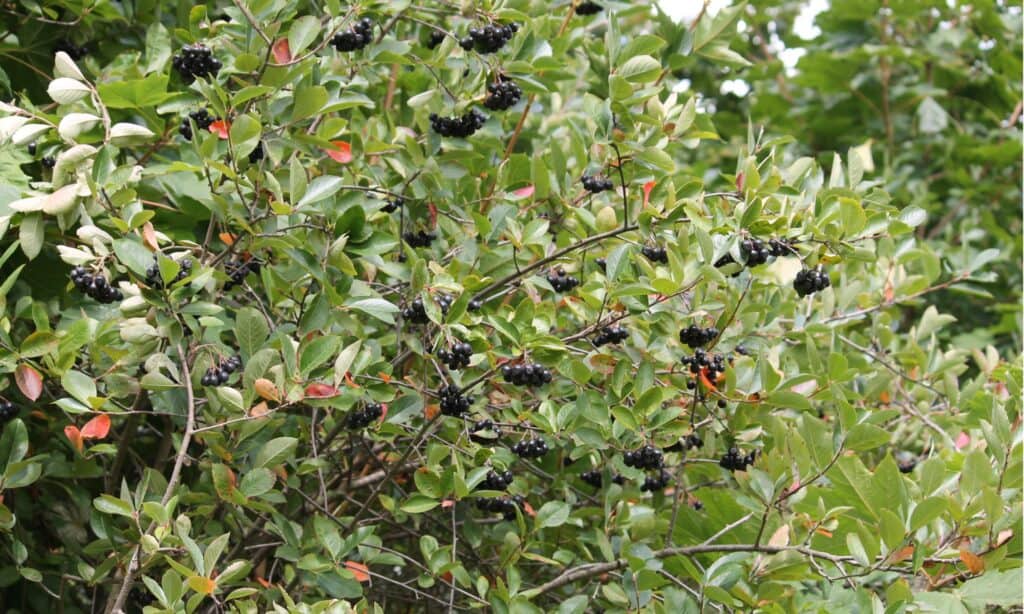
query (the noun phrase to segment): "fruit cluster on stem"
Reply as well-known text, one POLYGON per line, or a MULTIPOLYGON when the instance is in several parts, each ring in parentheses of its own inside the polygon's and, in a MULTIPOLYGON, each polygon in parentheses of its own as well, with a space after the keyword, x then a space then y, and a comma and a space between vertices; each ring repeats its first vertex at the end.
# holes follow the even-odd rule
POLYGON ((353 410, 346 417, 346 427, 351 430, 359 430, 368 426, 378 419, 383 415, 383 407, 380 403, 372 402, 368 402, 360 409, 353 410))
POLYGON ((120 301, 124 298, 122 292, 110 284, 105 276, 101 274, 91 274, 81 266, 77 266, 72 269, 70 276, 71 280, 77 289, 82 292, 101 303, 108 304, 116 301, 120 301))
POLYGON ((172 66, 181 76, 185 83, 192 83, 195 79, 215 75, 222 66, 222 62, 213 56, 211 49, 198 43, 194 45, 185 45, 172 59, 172 66))
POLYGON ((351 52, 359 50, 367 46, 372 40, 373 21, 365 17, 361 19, 348 30, 336 34, 331 38, 331 43, 338 52, 351 52))
POLYGON ((472 135, 483 126, 486 121, 487 117, 477 110, 473 109, 460 116, 444 117, 439 116, 435 113, 430 114, 429 119, 433 130, 443 137, 466 138, 472 135))
POLYGON ((576 277, 571 275, 567 275, 566 271, 561 267, 557 267, 548 273, 547 280, 552 287, 556 292, 563 293, 569 292, 580 284, 580 280, 576 277))
POLYGON ((450 349, 442 349, 437 352, 438 358, 451 370, 455 370, 468 367, 473 351, 472 347, 469 343, 463 342, 457 342, 452 345, 450 349))
POLYGON ((534 438, 536 439, 522 440, 514 444, 511 451, 522 458, 532 459, 541 457, 546 454, 549 450, 547 443, 543 438, 534 438))
POLYGON ((518 386, 530 386, 537 387, 552 382, 552 375, 550 371, 541 365, 533 363, 523 363, 514 365, 506 364, 501 367, 501 372, 504 379, 507 383, 518 386))
POLYGON ((191 121, 200 129, 207 130, 216 119, 215 117, 211 116, 206 108, 202 108, 195 111, 190 112, 187 117, 183 118, 178 130, 180 135, 187 141, 191 141, 194 135, 191 121))
POLYGON ((618 325, 612 325, 601 330, 593 340, 593 344, 598 347, 608 344, 616 344, 628 339, 629 335, 627 330, 618 325))
POLYGON ((227 383, 230 378, 231 374, 241 368, 242 364, 242 360, 240 356, 234 355, 220 362, 218 365, 208 368, 201 379, 202 386, 219 386, 227 383))
POLYGON ((596 194, 605 191, 610 190, 614 188, 614 183, 608 178, 598 175, 592 176, 588 175, 584 175, 581 180, 584 189, 593 194, 596 194))

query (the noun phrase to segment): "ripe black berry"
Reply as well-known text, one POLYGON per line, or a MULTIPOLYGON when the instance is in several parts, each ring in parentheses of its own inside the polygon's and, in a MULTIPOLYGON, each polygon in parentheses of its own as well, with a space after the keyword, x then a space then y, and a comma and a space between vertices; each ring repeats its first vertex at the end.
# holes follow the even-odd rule
POLYGON ((483 511, 502 514, 505 520, 511 521, 516 519, 516 509, 520 507, 525 503, 525 499, 520 495, 515 495, 511 497, 477 499, 476 504, 477 508, 483 511))
POLYGON ((331 43, 338 52, 349 52, 356 51, 365 47, 372 41, 372 37, 373 21, 365 17, 361 19, 348 30, 335 34, 331 40, 331 43))
POLYGON ((468 310, 473 312, 478 311, 482 308, 483 304, 482 300, 476 299, 471 299, 468 304, 467 307, 468 310))
POLYGON ((375 402, 368 402, 363 408, 351 411, 346 417, 346 425, 349 430, 357 430, 365 428, 381 417, 383 413, 383 406, 375 402))
MULTIPOLYGON (((150 287, 159 288, 165 287, 163 281, 155 256, 154 263, 147 268, 145 281, 150 287)), ((190 276, 193 264, 190 258, 184 258, 178 262, 180 268, 174 279, 168 285, 172 285, 190 276)))
POLYGON ((201 44, 185 45, 179 53, 172 58, 172 66, 181 76, 185 83, 192 83, 195 79, 215 75, 222 68, 222 63, 213 56, 209 48, 201 44))
POLYGON ((198 110, 190 112, 186 118, 183 118, 179 128, 179 134, 188 141, 191 141, 193 137, 193 131, 190 119, 199 128, 205 130, 217 119, 211 116, 207 109, 203 108, 198 110))
POLYGON ((543 457, 549 450, 546 441, 542 438, 535 438, 537 439, 522 440, 513 445, 512 451, 520 457, 529 459, 543 457))
POLYGON ((515 105, 521 99, 522 91, 518 85, 509 80, 503 80, 497 83, 492 83, 487 86, 488 95, 483 104, 486 108, 496 111, 505 110, 515 105))
POLYGON ((467 51, 473 49, 474 43, 473 38, 469 36, 465 36, 459 40, 459 46, 463 49, 467 51))
POLYGON ((910 459, 908 460, 901 460, 897 462, 897 466, 899 471, 904 474, 913 472, 917 464, 917 459, 910 459))
POLYGON ((403 234, 403 238, 408 245, 413 248, 429 247, 437 235, 432 231, 427 231, 419 230, 415 232, 408 231, 403 234))
POLYGON ((477 443, 489 445, 495 443, 503 434, 502 430, 490 419, 482 419, 475 422, 470 430, 470 439, 477 443))
POLYGON ((691 324, 691 325, 681 330, 679 334, 680 342, 692 348, 703 347, 718 337, 719 333, 718 329, 714 327, 704 328, 691 324))
POLYGON ((595 264, 604 272, 606 271, 607 263, 605 258, 596 258, 595 260, 595 264))
POLYGON ((649 246, 645 245, 641 250, 641 252, 645 257, 653 262, 666 264, 668 261, 667 252, 664 247, 658 246, 649 246))
POLYGON ((629 467, 634 467, 640 469, 661 469, 664 464, 664 457, 662 452, 653 446, 647 444, 634 451, 629 451, 624 454, 624 464, 629 467))
POLYGON ((487 474, 482 482, 477 486, 481 490, 489 490, 504 491, 513 483, 513 475, 511 471, 506 471, 499 473, 491 469, 487 474))
POLYGON ((35 142, 31 142, 27 147, 27 151, 29 155, 34 157, 36 155, 37 149, 37 143, 35 142))
POLYGON ((437 30, 431 30, 426 46, 430 49, 434 49, 442 43, 446 37, 446 35, 443 31, 437 30))
POLYGON ((643 483, 640 488, 641 491, 648 492, 660 491, 666 486, 667 486, 671 478, 667 471, 662 470, 655 476, 646 476, 643 483))
POLYGON ((120 290, 112 286, 108 281, 106 277, 100 274, 93 275, 88 272, 81 266, 77 266, 72 269, 70 276, 71 280, 79 291, 83 292, 95 300, 105 304, 123 300, 123 295, 120 290))
POLYGON ((50 156, 44 156, 40 161, 43 167, 48 169, 52 169, 55 167, 56 161, 54 157, 50 156))
POLYGON ((799 296, 804 297, 826 288, 830 286, 830 279, 827 273, 825 273, 820 265, 815 269, 805 269, 798 272, 793 282, 793 286, 799 296))
POLYGON ((83 58, 88 52, 88 46, 84 45, 80 46, 75 44, 70 41, 65 39, 57 43, 54 48, 54 53, 63 51, 74 60, 77 61, 83 58))
POLYGON ((593 340, 594 345, 598 347, 607 344, 612 344, 619 343, 629 338, 629 335, 627 330, 617 325, 613 325, 602 330, 593 340))
POLYGON ((719 461, 720 466, 730 471, 744 471, 747 466, 753 465, 757 451, 752 451, 745 455, 740 455, 738 448, 732 447, 719 461))
POLYGON ((391 213, 395 211, 404 206, 404 198, 400 197, 395 197, 395 198, 387 200, 385 204, 380 210, 386 213, 391 213))
POLYGON ((518 25, 514 23, 506 25, 489 24, 481 28, 470 28, 468 32, 473 47, 480 53, 494 53, 500 50, 512 37, 518 29, 518 25))
POLYGON ((236 355, 230 357, 207 369, 201 379, 202 386, 218 386, 226 384, 230 378, 231 374, 240 369, 242 365, 242 361, 240 357, 236 355))
POLYGON ((696 348, 693 355, 689 357, 685 356, 681 358, 681 363, 689 368, 690 374, 697 375, 703 371, 705 375, 710 382, 714 382, 718 380, 719 375, 725 372, 726 366, 726 359, 720 354, 709 355, 702 349, 696 348))
POLYGON ((436 114, 432 113, 429 117, 432 129, 437 133, 443 137, 467 138, 473 134, 482 127, 487 118, 482 113, 475 109, 473 109, 461 116, 453 117, 441 117, 436 114))
POLYGON ((229 281, 225 283, 224 289, 227 291, 238 285, 242 284, 245 278, 250 272, 258 274, 262 265, 257 259, 241 260, 234 259, 229 261, 225 265, 225 271, 229 276, 229 281))
POLYGON ((254 149, 249 153, 248 158, 250 163, 254 164, 264 159, 265 153, 263 143, 262 141, 259 141, 254 149))
POLYGON ((580 284, 580 280, 574 276, 567 275, 564 269, 558 267, 547 274, 547 280, 554 290, 560 293, 567 293, 580 284))
POLYGON ((437 352, 438 358, 447 365, 448 369, 455 370, 468 367, 473 351, 469 343, 461 342, 452 344, 451 349, 442 349, 437 352))
POLYGON ((7 422, 17 416, 18 410, 16 406, 11 402, 7 400, 0 400, 0 422, 7 422))
POLYGON ((505 364, 501 368, 501 372, 504 379, 507 383, 518 386, 526 386, 539 387, 552 381, 552 375, 550 371, 544 367, 540 365, 532 363, 525 363, 516 365, 505 364))
POLYGON ((614 185, 611 180, 599 175, 594 176, 584 175, 581 179, 584 189, 593 194, 596 194, 604 191, 613 189, 614 185))
POLYGON ((443 415, 457 417, 468 413, 469 409, 473 402, 473 397, 464 396, 460 388, 452 383, 441 388, 438 393, 440 400, 440 410, 443 415))
POLYGON ((587 16, 602 12, 603 7, 600 5, 590 1, 585 1, 576 6, 575 11, 576 15, 587 16))

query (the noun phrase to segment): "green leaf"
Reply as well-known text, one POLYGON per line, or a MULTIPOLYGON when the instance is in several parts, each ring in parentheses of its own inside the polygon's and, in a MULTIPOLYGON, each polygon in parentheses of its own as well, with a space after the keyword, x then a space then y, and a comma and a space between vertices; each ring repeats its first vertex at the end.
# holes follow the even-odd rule
POLYGON ((41 214, 37 212, 27 214, 22 218, 19 230, 19 241, 23 252, 29 260, 33 260, 41 251, 44 240, 45 229, 43 219, 41 214))
POLYGON ((560 526, 565 523, 568 519, 571 509, 569 505, 560 501, 549 501, 542 506, 537 512, 535 521, 538 528, 555 527, 560 526))
POLYGON ((294 103, 292 117, 292 121, 299 121, 320 113, 328 101, 329 97, 328 93, 325 87, 321 86, 305 86, 297 89, 294 98, 294 103))
POLYGON ((890 441, 891 433, 886 430, 874 425, 861 423, 852 427, 848 433, 846 438, 845 447, 851 450, 858 451, 863 451, 870 450, 885 445, 890 441))
POLYGON ((297 446, 298 442, 297 438, 293 437, 278 437, 267 442, 259 451, 253 464, 254 468, 272 468, 281 464, 292 455, 297 446))
POLYGON ((303 347, 300 356, 300 372, 303 377, 307 377, 313 370, 321 365, 331 358, 338 350, 341 344, 341 337, 333 336, 327 336, 323 337, 319 337, 303 347))
POLYGON ((389 324, 394 322, 393 315, 399 311, 398 307, 388 301, 381 299, 370 298, 359 300, 347 306, 372 316, 389 324))
POLYGON ((153 263, 153 254, 143 246, 140 242, 130 239, 125 238, 123 239, 116 239, 113 244, 115 253, 120 263, 127 267, 137 276, 141 279, 145 279, 147 270, 153 263))
POLYGON ((339 191, 344 182, 341 177, 327 175, 315 178, 308 186, 303 196, 295 206, 298 208, 304 207, 331 197, 339 191))
POLYGON ((95 382, 88 376, 78 371, 71 370, 65 373, 61 380, 61 384, 66 392, 79 401, 86 405, 90 405, 90 398, 97 396, 97 390, 95 382))
POLYGON ((948 510, 948 501, 943 497, 934 496, 924 499, 916 504, 910 518, 910 531, 913 532, 925 526, 940 516, 948 510))
POLYGON ((433 509, 441 503, 435 499, 419 494, 412 494, 401 507, 402 511, 414 514, 422 513, 433 509))
POLYGON ((230 139, 235 158, 242 158, 249 155, 257 146, 262 135, 262 127, 259 119, 248 114, 235 118, 231 125, 229 133, 230 139))
POLYGON ((298 57, 320 34, 322 27, 320 21, 317 17, 310 15, 306 15, 295 20, 290 27, 288 35, 289 49, 294 57, 298 57))
POLYGON ((242 358, 247 360, 261 349, 269 334, 269 328, 262 314, 254 308, 247 307, 238 310, 235 320, 235 335, 242 358))
POLYGON ((123 80, 123 79, 107 81, 96 85, 101 99, 108 108, 115 109, 139 109, 158 105, 168 98, 167 88, 168 82, 168 75, 155 73, 141 79, 123 80))
POLYGON ((651 82, 657 79, 661 73, 662 67, 660 63, 654 58, 649 55, 640 55, 629 58, 616 72, 617 75, 632 83, 642 83, 651 82))
POLYGON ((243 477, 238 488, 241 493, 247 497, 257 497, 270 491, 273 487, 276 479, 272 471, 265 468, 256 468, 246 473, 243 477))
POLYGON ((103 494, 93 500, 93 506, 102 513, 114 515, 118 515, 128 517, 132 517, 133 513, 132 507, 129 503, 108 494, 103 494))
POLYGON ((58 350, 60 345, 60 340, 52 333, 48 331, 36 331, 24 339, 20 347, 19 353, 24 357, 37 357, 52 353, 58 350))

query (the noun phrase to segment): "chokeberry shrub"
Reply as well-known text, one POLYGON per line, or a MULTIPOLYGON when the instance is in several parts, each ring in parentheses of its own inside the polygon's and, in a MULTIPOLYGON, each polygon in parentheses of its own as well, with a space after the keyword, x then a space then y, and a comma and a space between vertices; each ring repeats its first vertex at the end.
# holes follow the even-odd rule
POLYGON ((82 3, 10 1, 0 15, 0 339, 0 600, 11 611, 179 612, 602 611, 979 611, 1020 601, 1021 507, 1021 372, 1018 313, 959 307, 1011 294, 992 267, 1020 280, 998 248, 1014 249, 1021 226, 984 220, 987 204, 1021 194, 1004 167, 1019 164, 1020 135, 1009 129, 986 141, 995 122, 1019 120, 1019 58, 1002 49, 1021 40, 1001 3, 910 19, 906 3, 832 2, 820 25, 853 28, 784 71, 773 53, 792 38, 793 2, 710 5, 678 21, 648 2, 307 2, 219 0, 173 10, 133 2, 82 3), (723 94, 723 80, 753 83, 749 99, 723 94), (828 60, 853 46, 859 71, 828 60), (908 60, 936 50, 957 55, 956 62, 908 60), (856 119, 845 116, 865 100, 877 111, 856 119))

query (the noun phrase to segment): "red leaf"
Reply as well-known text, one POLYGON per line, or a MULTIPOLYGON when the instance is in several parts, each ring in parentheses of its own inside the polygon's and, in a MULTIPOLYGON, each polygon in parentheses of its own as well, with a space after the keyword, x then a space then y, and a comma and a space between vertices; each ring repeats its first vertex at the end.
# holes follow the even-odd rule
POLYGON ((961 547, 959 554, 961 560, 973 574, 979 574, 984 570, 985 566, 984 560, 975 554, 969 551, 965 548, 961 547))
POLYGON ((221 139, 228 139, 228 135, 230 127, 230 123, 226 120, 216 120, 210 124, 208 130, 212 133, 217 135, 221 139))
POLYGON ((351 376, 351 372, 346 372, 344 378, 346 385, 352 388, 356 388, 357 389, 361 387, 353 381, 351 376))
POLYGON ((330 158, 342 164, 347 164, 351 162, 353 158, 351 150, 351 146, 348 142, 342 141, 332 141, 333 149, 326 149, 324 150, 330 158))
POLYGON ((528 502, 524 501, 522 505, 524 512, 531 517, 536 517, 536 513, 532 506, 528 502))
POLYGON ((87 422, 81 430, 81 437, 84 439, 104 439, 109 432, 111 425, 111 421, 108 414, 100 414, 87 422))
POLYGON ((444 499, 441 503, 441 507, 442 509, 446 509, 451 507, 455 505, 455 500, 451 499, 444 499))
POLYGON ((344 564, 347 569, 352 572, 358 582, 368 582, 370 579, 369 571, 366 565, 352 561, 346 561, 344 564))
POLYGON ((64 432, 66 436, 78 452, 82 452, 84 445, 83 439, 81 433, 77 427, 73 425, 69 425, 65 427, 64 432))
POLYGON ((957 437, 955 443, 956 448, 959 450, 964 448, 970 444, 971 440, 970 436, 965 432, 961 432, 957 437))
POLYGON ((385 420, 388 414, 388 406, 386 403, 382 403, 381 405, 382 413, 380 418, 378 422, 382 424, 385 420))
POLYGON ((319 383, 308 384, 305 390, 305 396, 311 398, 327 398, 337 396, 339 393, 338 389, 331 385, 319 383))
POLYGON ((744 183, 744 172, 739 172, 736 177, 736 187, 738 191, 743 191, 744 183))
POLYGON ((427 420, 433 420, 440 412, 440 407, 436 403, 431 405, 426 405, 424 409, 424 415, 427 420))
POLYGON ((428 204, 428 210, 431 224, 431 228, 436 227, 438 214, 436 206, 432 202, 428 204))
POLYGON ((699 374, 699 378, 701 382, 708 390, 712 391, 717 392, 716 386, 711 382, 707 376, 707 367, 701 369, 699 374))
POLYGON ((292 60, 292 55, 290 51, 289 43, 287 38, 281 38, 275 42, 272 48, 272 52, 276 63, 281 64, 286 64, 292 60))
POLYGON ((644 183, 643 190, 643 206, 646 207, 648 206, 650 194, 656 184, 655 180, 644 183))
POLYGON ((227 232, 221 232, 218 236, 226 245, 230 246, 234 244, 236 239, 235 235, 227 232))
POLYGON ((20 364, 15 371, 15 378, 17 386, 24 396, 33 401, 37 400, 41 394, 43 381, 40 373, 31 366, 27 364, 20 364))
POLYGON ((529 185, 513 191, 513 194, 518 197, 527 198, 533 195, 535 191, 535 185, 529 185))

